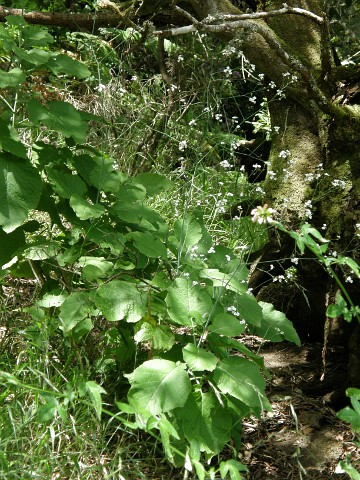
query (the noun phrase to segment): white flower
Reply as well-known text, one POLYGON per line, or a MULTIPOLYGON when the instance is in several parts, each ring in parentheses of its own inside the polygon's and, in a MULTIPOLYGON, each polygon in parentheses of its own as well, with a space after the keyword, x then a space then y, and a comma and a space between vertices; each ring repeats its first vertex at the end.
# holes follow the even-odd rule
POLYGON ((345 278, 345 282, 349 283, 353 283, 353 280, 351 276, 349 276, 345 278))
POLYGON ((259 206, 251 211, 252 219, 252 221, 260 224, 267 223, 273 223, 274 221, 275 220, 271 217, 278 212, 276 210, 270 207, 266 204, 263 206, 259 206))
MULTIPOLYGON (((288 150, 281 150, 279 153, 279 158, 285 158, 285 159, 289 157, 291 154, 292 153, 288 150)), ((279 128, 278 126, 277 128, 279 128)))
POLYGON ((229 168, 230 168, 234 165, 232 165, 226 160, 224 160, 220 162, 219 165, 226 169, 229 168))
POLYGON ((249 98, 249 102, 253 103, 254 104, 255 104, 257 99, 256 96, 253 96, 249 98))
POLYGON ((180 151, 184 151, 187 147, 188 145, 186 140, 182 140, 181 142, 180 140, 178 147, 180 151))
POLYGON ((208 252, 209 254, 214 253, 215 253, 215 250, 213 246, 208 250, 208 252))
POLYGON ((184 60, 184 59, 183 55, 178 55, 177 60, 179 62, 183 62, 184 60))
POLYGON ((191 126, 196 125, 196 120, 194 119, 192 119, 189 123, 188 125, 191 126))

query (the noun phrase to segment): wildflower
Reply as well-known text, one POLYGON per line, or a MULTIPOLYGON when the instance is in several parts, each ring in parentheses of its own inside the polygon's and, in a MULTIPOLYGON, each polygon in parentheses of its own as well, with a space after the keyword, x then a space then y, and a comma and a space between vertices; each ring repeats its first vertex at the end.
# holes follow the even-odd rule
POLYGON ((353 283, 353 280, 351 276, 349 276, 345 278, 345 282, 349 283, 353 283))
POLYGON ((100 83, 99 84, 96 88, 95 86, 95 90, 99 92, 100 93, 106 89, 106 86, 104 84, 100 83))
POLYGON ((177 60, 179 62, 183 62, 184 60, 184 59, 183 55, 178 55, 177 60))
POLYGON ((278 212, 276 210, 270 207, 266 204, 263 206, 259 206, 252 210, 251 213, 252 217, 252 221, 260 224, 267 223, 274 223, 274 218, 273 220, 272 215, 276 214, 278 212))
POLYGON ((232 75, 232 70, 228 65, 223 71, 225 74, 226 75, 228 76, 232 75))
POLYGON ((274 126, 273 129, 276 134, 278 134, 280 129, 280 127, 278 126, 274 126))
POLYGON ((239 316, 240 315, 235 306, 231 306, 227 308, 227 311, 231 313, 231 314, 235 316, 239 316))
POLYGON ((276 178, 276 172, 275 172, 271 170, 269 172, 268 170, 268 175, 271 180, 275 180, 276 178))
POLYGON ((225 255, 227 261, 229 262, 231 259, 230 255, 225 255))
POLYGON ((291 152, 288 150, 281 150, 279 153, 279 158, 283 158, 285 159, 291 155, 291 152))
POLYGON ((253 96, 249 98, 249 102, 253 103, 254 104, 255 104, 257 99, 256 96, 253 96))
POLYGON ((224 160, 220 162, 219 165, 226 169, 226 168, 230 168, 234 165, 232 165, 226 160, 224 160))
POLYGON ((194 119, 190 120, 190 121, 188 125, 191 126, 196 125, 196 121, 197 120, 194 119))
POLYGON ((184 151, 187 148, 188 144, 187 146, 187 141, 185 140, 183 140, 179 142, 179 146, 178 147, 180 151, 184 151))
POLYGON ((208 252, 209 254, 214 253, 215 253, 215 250, 213 246, 208 250, 208 252))

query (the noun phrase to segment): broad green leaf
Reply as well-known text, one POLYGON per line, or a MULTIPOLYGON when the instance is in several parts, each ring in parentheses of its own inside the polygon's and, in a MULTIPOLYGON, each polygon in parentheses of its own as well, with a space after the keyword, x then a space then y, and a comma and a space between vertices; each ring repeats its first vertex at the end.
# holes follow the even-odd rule
POLYGON ((56 307, 60 307, 65 300, 68 296, 68 293, 64 292, 59 292, 53 293, 55 292, 49 292, 44 295, 40 300, 36 302, 37 305, 46 308, 56 307))
POLYGON ((30 247, 24 250, 23 255, 26 259, 33 260, 43 260, 54 257, 57 253, 60 248, 60 243, 48 240, 44 237, 39 237, 36 241, 30 245, 30 247))
POLYGON ((143 202, 126 203, 126 201, 122 201, 120 202, 116 202, 110 210, 119 220, 126 222, 139 228, 142 228, 152 232, 161 238, 166 238, 168 231, 168 226, 162 217, 154 210, 143 202))
POLYGON ((240 283, 234 275, 221 272, 217 269, 203 269, 199 274, 200 278, 211 280, 212 284, 216 287, 222 287, 229 290, 233 291, 239 294, 243 294, 247 291, 248 287, 246 282, 240 283))
POLYGON ((249 326, 250 330, 256 335, 272 342, 280 342, 286 340, 294 343, 300 347, 301 342, 290 320, 287 319, 284 313, 276 310, 273 305, 265 302, 258 302, 262 309, 263 319, 260 326, 255 325, 253 326, 249 326))
POLYGON ((132 239, 134 244, 135 248, 148 257, 153 258, 160 258, 167 259, 167 248, 161 240, 155 236, 149 233, 136 232, 132 232, 127 234, 127 238, 132 239))
POLYGON ((250 294, 244 294, 236 296, 237 304, 236 305, 242 319, 243 319, 248 323, 256 326, 260 326, 263 319, 263 314, 262 309, 256 299, 254 295, 250 294))
POLYGON ((102 248, 109 248, 112 254, 119 256, 123 253, 124 247, 126 240, 125 236, 121 233, 115 231, 112 227, 110 228, 106 225, 97 224, 90 227, 86 233, 87 238, 96 243, 102 248))
POLYGON ((327 317, 334 318, 341 316, 343 314, 344 308, 339 306, 339 305, 334 304, 327 306, 326 315, 327 317))
POLYGON ((209 327, 209 331, 221 335, 232 337, 239 335, 245 331, 245 321, 242 321, 232 315, 225 313, 223 313, 216 316, 209 327))
POLYGON ((83 180, 77 176, 66 172, 62 172, 55 169, 51 166, 46 168, 48 178, 53 187, 54 191, 64 198, 70 199, 73 195, 77 195, 82 196, 87 192, 87 188, 83 180))
POLYGON ((26 79, 26 75, 22 70, 18 68, 15 68, 8 71, 8 72, 0 70, 0 88, 13 87, 17 87, 23 83, 26 79))
POLYGON ((101 217, 105 211, 105 206, 98 204, 92 204, 83 198, 76 194, 71 196, 70 201, 70 206, 74 211, 77 217, 81 220, 86 220, 101 217))
POLYGON ((139 320, 146 314, 147 310, 146 300, 137 289, 134 284, 119 280, 114 280, 99 287, 96 293, 95 300, 96 306, 100 309, 107 320, 112 321, 116 321, 125 319, 128 322, 136 322, 139 320))
POLYGON ((18 27, 27 27, 27 25, 28 25, 26 21, 22 16, 16 15, 9 15, 7 16, 6 17, 6 23, 11 26, 18 27))
POLYGON ((194 323, 200 325, 204 324, 207 320, 213 308, 212 300, 208 293, 199 285, 193 285, 192 281, 187 277, 177 278, 169 289, 165 300, 168 308, 168 313, 171 319, 178 324, 185 326, 192 326, 194 323))
POLYGON ((26 24, 26 28, 22 29, 22 39, 26 48, 37 47, 46 47, 50 44, 54 42, 54 37, 44 28, 37 25, 32 25, 26 24))
POLYGON ((73 328, 79 323, 89 316, 93 309, 93 305, 89 298, 89 294, 85 292, 77 292, 75 291, 68 296, 61 305, 60 310, 60 315, 59 315, 62 325, 62 329, 65 336, 69 335, 73 328))
POLYGON ((152 324, 146 321, 144 321, 141 326, 140 330, 135 334, 134 339, 136 343, 149 343, 152 350, 163 352, 169 351, 175 343, 175 339, 174 335, 169 327, 162 325, 152 324))
POLYGON ((133 182, 138 183, 145 187, 147 195, 150 197, 152 197, 163 192, 164 191, 172 187, 173 183, 164 176, 158 174, 152 173, 142 173, 133 178, 133 182))
POLYGON ((262 369, 265 375, 269 378, 271 377, 264 364, 264 359, 259 355, 255 353, 250 350, 238 340, 225 336, 221 336, 215 333, 209 333, 208 337, 207 339, 212 350, 216 353, 217 349, 221 349, 225 350, 227 359, 229 349, 230 350, 235 350, 249 358, 257 365, 262 369))
POLYGON ((202 230, 201 226, 195 218, 191 214, 187 214, 182 218, 177 220, 174 225, 174 236, 176 237, 185 253, 191 247, 196 245, 200 240, 202 236, 202 230))
POLYGON ((88 126, 82 119, 80 113, 76 110, 74 106, 67 102, 55 101, 49 102, 46 107, 43 106, 32 98, 27 105, 29 113, 29 117, 32 122, 37 125, 41 123, 51 129, 61 133, 67 138, 72 137, 76 142, 80 143, 84 141, 87 134, 88 126))
MULTIPOLYGON (((13 257, 17 249, 21 247, 25 244, 25 237, 24 233, 22 229, 18 229, 14 231, 9 233, 5 233, 1 228, 0 231, 0 246, 1 244, 0 253, 0 272, 2 267, 8 264, 13 257)), ((11 268, 11 266, 8 267, 11 268)))
POLYGON ((217 362, 216 356, 212 353, 201 348, 199 348, 194 345, 189 343, 183 349, 183 356, 184 360, 190 369, 194 371, 212 371, 215 369, 217 362))
POLYGON ((38 171, 31 165, 30 161, 26 161, 12 156, 3 152, 0 156, 0 222, 5 232, 9 233, 21 225, 26 218, 30 210, 36 208, 41 195, 42 183, 38 171))
POLYGON ((360 433, 360 415, 351 408, 349 407, 345 407, 337 413, 337 417, 344 421, 345 421, 351 424, 352 428, 358 433, 360 433))
POLYGON ((240 462, 233 459, 231 459, 226 461, 222 461, 220 464, 220 469, 221 477, 225 479, 228 473, 230 474, 230 479, 233 480, 242 480, 243 478, 240 474, 239 472, 246 472, 248 471, 247 467, 240 462))
POLYGON ((91 319, 92 318, 85 318, 85 319, 81 321, 75 325, 71 332, 72 338, 77 342, 84 336, 88 334, 93 328, 93 323, 91 319))
POLYGON ((82 266, 82 276, 85 280, 92 281, 101 278, 105 277, 114 267, 113 263, 105 260, 104 257, 83 256, 78 259, 78 263, 81 268, 82 266))
POLYGON ((48 61, 50 57, 50 53, 44 50, 43 50, 36 48, 27 51, 23 49, 19 48, 15 48, 14 51, 17 57, 27 62, 36 66, 42 65, 48 61))
POLYGON ((11 125, 7 124, 4 120, 0 119, 0 146, 1 150, 5 151, 12 154, 17 157, 27 160, 27 150, 25 146, 19 140, 17 132, 11 125))
POLYGON ((94 381, 87 381, 85 385, 85 388, 88 395, 95 410, 97 416, 99 420, 101 419, 102 407, 102 403, 101 394, 105 394, 106 392, 103 387, 102 387, 97 383, 94 381))
POLYGON ((191 383, 185 369, 185 364, 177 363, 162 359, 155 359, 143 363, 131 374, 130 378, 131 387, 128 393, 128 399, 130 404, 135 407, 145 409, 153 415, 157 415, 161 413, 166 413, 184 405, 191 391, 191 383))
POLYGON ((50 59, 47 65, 52 71, 55 75, 65 74, 71 77, 75 77, 81 79, 89 77, 91 73, 87 66, 83 63, 73 59, 67 55, 59 54, 54 57, 50 59))
POLYGON ((124 180, 124 175, 120 172, 113 170, 113 161, 107 157, 101 156, 92 156, 88 154, 82 154, 74 158, 74 164, 78 172, 81 176, 88 184, 106 192, 117 193, 124 180))
POLYGON ((230 439, 231 435, 232 420, 230 412, 220 404, 214 393, 212 391, 204 393, 202 392, 197 395, 191 394, 183 408, 176 411, 176 417, 180 419, 184 433, 190 444, 197 444, 200 451, 213 455, 219 453, 230 439))
POLYGON ((43 394, 42 396, 45 400, 46 403, 38 408, 36 413, 37 421, 40 423, 44 423, 53 419, 57 411, 58 403, 57 399, 51 395, 49 394, 43 394))
POLYGON ((246 359, 238 357, 231 357, 221 361, 217 366, 213 374, 213 378, 216 385, 222 393, 231 395, 240 400, 247 405, 254 408, 271 409, 270 405, 265 395, 265 381, 260 372, 259 367, 252 362, 246 359))

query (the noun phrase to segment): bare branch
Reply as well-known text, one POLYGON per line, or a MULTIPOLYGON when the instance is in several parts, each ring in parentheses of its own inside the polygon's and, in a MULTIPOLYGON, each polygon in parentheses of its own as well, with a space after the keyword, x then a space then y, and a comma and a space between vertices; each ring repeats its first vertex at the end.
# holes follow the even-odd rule
MULTIPOLYGON (((292 14, 304 16, 312 20, 320 25, 324 23, 324 18, 321 17, 307 10, 299 8, 291 7, 284 3, 283 8, 266 12, 260 12, 248 13, 236 15, 232 15, 226 14, 219 17, 212 17, 210 20, 211 22, 219 19, 227 21, 246 20, 250 20, 266 18, 287 14, 292 14)), ((205 23, 209 22, 208 18, 205 23)))
POLYGON ((110 12, 101 12, 89 14, 79 13, 57 13, 39 12, 35 11, 31 12, 26 12, 22 9, 17 9, 7 8, 0 6, 0 21, 4 21, 8 15, 21 16, 29 23, 33 24, 65 27, 72 30, 85 29, 91 30, 95 28, 106 27, 123 27, 128 25, 128 18, 120 17, 118 13, 110 12))

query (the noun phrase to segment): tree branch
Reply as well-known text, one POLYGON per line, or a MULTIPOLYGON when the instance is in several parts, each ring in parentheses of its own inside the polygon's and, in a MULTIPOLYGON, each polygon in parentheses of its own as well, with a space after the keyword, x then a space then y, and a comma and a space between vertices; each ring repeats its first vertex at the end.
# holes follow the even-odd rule
POLYGON ((1 7, 0 5, 0 21, 5 21, 6 17, 10 15, 18 16, 22 16, 28 23, 33 24, 64 27, 71 30, 88 29, 90 30, 102 27, 127 27, 129 19, 121 16, 115 12, 100 12, 87 14, 83 13, 57 13, 39 12, 35 11, 31 12, 26 12, 22 9, 16 9, 1 7))

